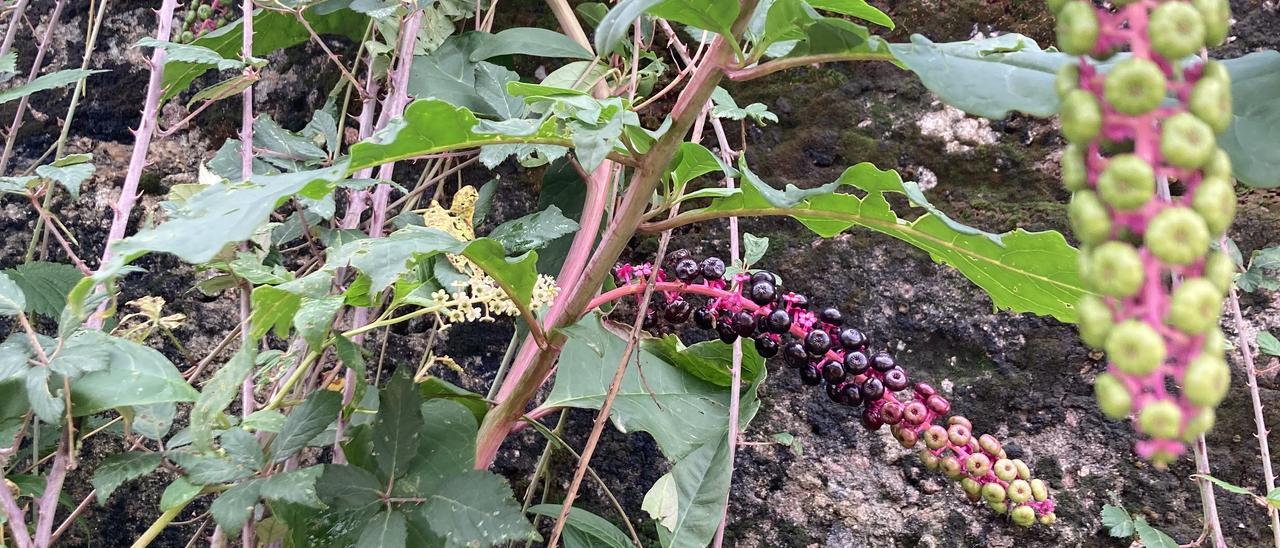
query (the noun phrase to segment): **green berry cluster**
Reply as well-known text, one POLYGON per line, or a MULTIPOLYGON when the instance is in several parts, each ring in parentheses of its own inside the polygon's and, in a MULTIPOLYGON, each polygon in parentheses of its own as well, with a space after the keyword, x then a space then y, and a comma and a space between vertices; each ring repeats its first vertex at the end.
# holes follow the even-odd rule
POLYGON ((1199 436, 1214 425, 1214 409, 1225 396, 1230 376, 1218 323, 1222 301, 1232 282, 1235 267, 1226 255, 1210 248, 1225 232, 1235 216, 1236 200, 1228 155, 1216 145, 1216 137, 1232 123, 1230 78, 1220 62, 1187 59, 1226 40, 1230 16, 1227 0, 1130 0, 1099 8, 1087 0, 1050 0, 1056 15, 1059 48, 1082 59, 1061 68, 1057 78, 1063 136, 1069 141, 1062 160, 1063 183, 1073 194, 1068 210, 1070 224, 1081 245, 1079 271, 1091 292, 1078 305, 1080 334, 1086 345, 1105 351, 1111 365, 1094 383, 1100 409, 1114 421, 1133 416, 1143 437, 1136 450, 1161 466, 1184 451, 1183 442, 1199 436), (1126 47, 1130 53, 1106 69, 1092 61, 1108 59, 1126 47), (1175 180, 1184 191, 1173 196, 1168 189, 1175 180))
POLYGON ((190 43, 215 29, 225 26, 231 13, 231 6, 223 3, 218 0, 211 0, 207 2, 198 0, 184 12, 182 30, 176 41, 180 43, 190 43))

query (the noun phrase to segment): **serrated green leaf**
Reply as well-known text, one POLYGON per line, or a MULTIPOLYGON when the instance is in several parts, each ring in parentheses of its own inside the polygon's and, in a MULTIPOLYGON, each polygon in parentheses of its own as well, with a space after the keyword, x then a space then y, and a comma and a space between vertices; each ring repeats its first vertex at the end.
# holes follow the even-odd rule
POLYGON ((258 410, 251 414, 242 421, 242 426, 247 429, 254 431, 259 431, 275 433, 279 433, 286 419, 285 415, 278 411, 274 410, 258 410))
POLYGON ((434 492, 450 478, 472 468, 474 462, 475 436, 479 424, 469 410, 461 404, 445 399, 434 399, 421 404, 421 415, 424 422, 421 437, 430 442, 420 445, 405 474, 395 482, 395 493, 404 496, 417 496, 434 492))
POLYGON ((323 472, 323 466, 316 465, 286 472, 274 474, 267 478, 261 480, 261 494, 264 499, 274 502, 283 502, 302 505, 313 508, 321 508, 325 506, 318 496, 317 483, 323 472))
POLYGON ((501 243, 506 252, 512 255, 518 255, 545 247, 548 243, 564 235, 575 233, 580 228, 576 222, 565 217, 557 206, 553 205, 545 209, 504 223, 493 230, 488 237, 501 243))
POLYGON ((256 472, 244 463, 235 461, 229 458, 211 453, 207 454, 199 454, 188 448, 177 450, 170 450, 167 454, 168 458, 185 470, 187 479, 194 484, 205 485, 212 485, 236 481, 253 476, 256 472))
POLYGON ((86 373, 105 370, 109 365, 111 354, 109 348, 108 336, 98 331, 83 331, 74 334, 70 337, 64 340, 59 350, 51 356, 48 366, 53 372, 71 379, 76 379, 86 373))
POLYGON ((293 318, 293 325, 311 348, 317 349, 322 347, 325 337, 337 314, 344 305, 344 298, 340 294, 319 299, 304 299, 293 318))
POLYGON ((489 408, 489 404, 482 395, 464 389, 437 377, 431 376, 419 384, 419 391, 424 400, 445 399, 461 405, 470 411, 478 424, 482 421, 489 408))
POLYGON ((424 519, 436 535, 448 538, 451 544, 462 545, 491 545, 513 540, 537 539, 537 533, 523 515, 519 506, 512 497, 512 492, 505 479, 493 473, 471 469, 458 473, 444 483, 428 497, 430 502, 415 507, 416 513, 424 519))
MULTIPOLYGON (((572 507, 567 517, 564 534, 566 548, 629 548, 633 546, 629 536, 608 520, 582 508, 572 507), (575 533, 580 537, 574 542, 570 542, 570 533, 575 533)), ((558 504, 539 504, 529 508, 526 512, 554 519, 558 517, 562 506, 558 504)))
POLYGON ((380 393, 380 406, 372 428, 373 451, 384 477, 393 478, 403 475, 417 452, 421 439, 421 433, 424 423, 421 408, 421 399, 407 375, 397 373, 380 393))
POLYGON ((40 420, 52 425, 61 424, 65 407, 60 381, 56 388, 51 388, 49 384, 51 376, 49 368, 45 367, 34 367, 26 370, 25 375, 26 396, 33 412, 40 420))
POLYGON ((209 511, 217 524, 232 537, 237 536, 247 520, 252 514, 261 492, 262 487, 260 481, 252 480, 237 484, 219 495, 215 501, 210 505, 209 511))
POLYGON ((1256 341, 1259 347, 1259 351, 1265 354, 1273 356, 1280 356, 1280 340, 1270 333, 1265 331, 1259 331, 1256 337, 1256 341))
POLYGON ((201 492, 203 487, 190 482, 185 477, 179 476, 171 483, 166 488, 163 492, 159 502, 160 510, 163 512, 184 506, 196 498, 201 492))
POLYGON ((532 27, 507 28, 495 34, 482 36, 478 45, 471 53, 470 60, 476 62, 498 56, 514 54, 556 58, 593 59, 592 53, 565 34, 548 29, 532 27))
POLYGON ((0 92, 0 105, 38 92, 74 84, 81 79, 89 76, 108 71, 102 70, 76 69, 66 69, 43 75, 29 82, 15 86, 0 92))
POLYGON ((49 165, 42 165, 37 167, 35 171, 38 176, 55 181, 64 186, 70 195, 74 198, 78 198, 81 184, 93 174, 95 167, 93 163, 77 163, 65 166, 49 165))
POLYGON ((293 409, 282 425, 279 433, 272 445, 271 458, 272 462, 282 462, 299 451, 337 419, 338 413, 342 406, 342 397, 339 393, 327 390, 319 390, 312 393, 304 402, 293 409))
MULTIPOLYGON (((72 265, 40 261, 33 261, 3 271, 21 290, 26 299, 26 310, 50 318, 58 318, 66 303, 66 296, 70 291, 83 277, 82 273, 72 265)), ((0 302, 4 297, 0 296, 0 302)))
POLYGON ((17 434, 25 426, 25 416, 29 408, 25 393, 25 384, 14 379, 5 381, 0 381, 0 444, 7 447, 12 445, 17 434))
POLYGON ((393 510, 383 510, 373 517, 362 530, 356 546, 361 546, 395 548, 402 548, 406 546, 407 536, 407 526, 405 517, 401 512, 393 510))
POLYGON ((220 446, 225 452, 228 458, 236 464, 258 472, 263 469, 265 462, 265 456, 255 436, 242 428, 232 427, 222 432, 220 439, 220 446))
POLYGON ((1134 527, 1138 535, 1140 542, 1147 548, 1178 548, 1179 544, 1165 533, 1153 527, 1143 517, 1138 517, 1134 522, 1134 527))
POLYGON ((256 341, 269 332, 280 338, 288 337, 289 330, 301 306, 302 298, 295 293, 272 286, 257 286, 251 294, 251 315, 250 340, 256 341))
POLYGON ((181 44, 157 40, 151 37, 145 37, 136 42, 135 47, 148 47, 164 49, 166 53, 165 62, 181 62, 208 65, 213 65, 218 70, 230 70, 242 68, 244 64, 237 59, 224 58, 220 53, 202 46, 193 44, 181 44))
POLYGON ((7 272, 0 272, 0 316, 15 316, 24 311, 27 305, 26 297, 21 287, 9 276, 7 272))
POLYGON ((328 464, 323 466, 324 470, 317 484, 318 495, 322 502, 333 507, 351 509, 380 504, 384 487, 370 472, 354 466, 328 464))
POLYGON ((128 452, 111 455, 95 468, 91 482, 95 490, 98 504, 104 504, 115 490, 125 482, 148 475, 158 467, 163 459, 161 453, 128 452))
POLYGON ((99 413, 113 408, 173 402, 188 402, 195 401, 199 393, 188 384, 170 361, 154 349, 116 337, 107 337, 111 357, 105 370, 88 373, 72 382, 73 415, 79 417, 99 413))
POLYGON ((1127 510, 1122 507, 1108 504, 1104 504, 1101 513, 1101 517, 1103 525, 1108 528, 1109 533, 1112 537, 1123 538, 1131 537, 1135 532, 1133 520, 1127 510))
POLYGON ((204 386, 192 409, 189 429, 192 436, 193 444, 198 450, 207 451, 212 449, 213 431, 219 427, 222 414, 240 392, 243 383, 253 370, 257 354, 256 345, 248 344, 240 349, 229 361, 216 371, 212 377, 204 386))
POLYGON ((171 402, 162 402, 153 404, 135 405, 128 408, 119 408, 122 415, 129 413, 133 415, 129 424, 133 431, 149 439, 160 441, 167 435, 171 428, 177 412, 177 405, 171 402))

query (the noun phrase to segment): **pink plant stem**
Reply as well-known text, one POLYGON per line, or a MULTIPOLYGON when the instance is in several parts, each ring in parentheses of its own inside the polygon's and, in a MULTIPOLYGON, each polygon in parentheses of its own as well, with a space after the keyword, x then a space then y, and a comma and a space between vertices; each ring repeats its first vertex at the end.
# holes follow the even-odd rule
MULTIPOLYGON (((66 0, 57 0, 49 16, 49 20, 46 25, 45 32, 38 45, 36 54, 27 78, 26 83, 33 81, 39 73, 43 63, 44 57, 53 34, 59 26, 60 15, 66 0)), ((3 153, 0 157, 0 175, 5 172, 11 159, 12 149, 16 139, 18 130, 21 126, 29 100, 29 96, 23 96, 19 101, 13 120, 8 131, 3 153)), ((19 21, 15 18, 13 27, 19 21)))
POLYGON ((70 441, 64 436, 56 452, 46 482, 44 491, 38 502, 38 509, 35 540, 33 545, 37 548, 47 548, 51 546, 52 533, 57 511, 58 501, 67 472, 69 453, 72 449, 70 441))
POLYGON ((18 504, 14 494, 2 476, 3 469, 0 467, 0 505, 3 509, 7 518, 7 524, 12 532, 17 548, 31 548, 32 540, 26 526, 25 512, 18 504))
MULTIPOLYGON (((1276 489, 1276 481, 1272 466, 1268 440, 1269 431, 1266 426, 1257 380, 1255 363, 1249 335, 1250 331, 1241 311, 1237 290, 1234 285, 1230 288, 1228 304, 1236 330, 1236 346, 1240 351, 1244 362, 1246 375, 1254 417, 1265 484, 1268 494, 1276 489)), ((1270 505, 1267 509, 1270 518, 1274 545, 1280 548, 1280 511, 1270 505)), ((1220 242, 1220 248, 1226 250, 1228 244, 1225 235, 1220 242)))
MULTIPOLYGON (((731 385, 728 432, 729 483, 731 487, 737 447, 740 435, 739 426, 742 352, 742 337, 734 341, 731 372, 731 385)), ((728 164, 732 164, 732 150, 729 144, 721 120, 711 116, 711 122, 719 144, 721 158, 728 164)), ((738 217, 729 217, 730 241, 730 254, 732 262, 736 264, 741 260, 740 251, 738 217)), ((726 494, 721 518, 714 537, 713 548, 721 548, 729 513, 730 490, 726 494)), ((725 186, 730 189, 735 188, 735 180, 731 177, 725 177, 725 186)), ((711 104, 709 101, 704 111, 709 116, 711 104)))
MULTIPOLYGON (((253 86, 249 85, 242 91, 242 109, 240 138, 241 142, 241 176, 244 181, 253 179, 253 127, 254 119, 253 86)), ((254 20, 254 7, 253 0, 242 0, 242 59, 247 63, 253 57, 254 20)), ((241 319, 247 327, 241 331, 242 344, 252 344, 248 322, 251 315, 251 286, 242 285, 240 296, 241 319)), ((242 417, 247 417, 255 411, 255 401, 254 397, 255 381, 254 375, 249 375, 244 380, 241 387, 242 417)), ((255 536, 255 515, 251 511, 242 528, 241 543, 243 548, 252 548, 256 545, 255 536)), ((255 69, 247 68, 246 73, 255 69)), ((241 248, 246 249, 245 245, 241 243, 241 248)))
MULTIPOLYGON (((1216 506, 1216 499, 1211 483, 1206 479, 1199 479, 1205 523, 1210 532, 1215 548, 1227 548, 1216 506)), ((1207 454, 1207 447, 1203 433, 1193 442, 1193 451, 1197 472, 1202 475, 1210 475, 1211 471, 1207 454)))
MULTIPOLYGON (((155 48, 149 62, 150 73, 144 105, 138 129, 134 131, 135 142, 119 197, 113 207, 113 217, 102 255, 100 268, 112 259, 111 244, 123 238, 131 212, 137 198, 137 188, 146 164, 146 157, 151 139, 156 128, 163 81, 163 66, 166 54, 163 48, 155 48)), ((177 0, 163 0, 157 15, 158 25, 155 38, 160 41, 169 41, 177 0)), ((93 328, 100 328, 103 322, 101 311, 105 309, 105 302, 97 314, 92 315, 86 323, 93 328)))
POLYGON ((12 9, 8 26, 2 44, 0 44, 0 56, 7 54, 11 48, 28 4, 28 0, 18 0, 12 9))
MULTIPOLYGON (((409 101, 407 88, 413 61, 413 54, 416 40, 424 14, 423 9, 417 8, 412 11, 404 21, 400 31, 401 40, 397 67, 391 75, 391 85, 380 116, 379 127, 384 127, 393 118, 402 114, 409 101)), ((383 236, 391 185, 379 184, 375 189, 373 195, 372 215, 370 223, 370 236, 375 238, 383 236)), ((379 169, 378 178, 384 180, 391 180, 395 163, 383 164, 379 169)))

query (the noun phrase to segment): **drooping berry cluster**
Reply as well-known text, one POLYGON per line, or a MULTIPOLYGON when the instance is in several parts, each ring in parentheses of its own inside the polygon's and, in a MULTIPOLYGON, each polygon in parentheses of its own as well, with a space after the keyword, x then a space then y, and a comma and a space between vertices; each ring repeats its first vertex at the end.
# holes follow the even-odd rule
POLYGON ((619 265, 614 272, 621 287, 610 294, 639 294, 651 275, 656 279, 656 301, 646 314, 644 326, 652 330, 692 320, 699 328, 716 331, 721 341, 729 344, 740 338, 751 338, 756 351, 766 359, 777 357, 796 372, 804 385, 823 386, 829 399, 846 407, 859 408, 861 425, 873 431, 889 424, 892 434, 904 448, 913 449, 923 444, 919 456, 928 469, 939 470, 960 484, 971 501, 985 500, 988 506, 1022 526, 1055 521, 1054 506, 1043 481, 1031 477, 1030 469, 1021 460, 1009 459, 998 441, 990 435, 972 436, 970 421, 962 416, 949 416, 951 403, 927 383, 911 384, 907 373, 888 351, 876 350, 862 330, 844 326, 843 314, 837 308, 823 308, 813 312, 807 296, 782 290, 780 277, 770 272, 739 273, 726 277, 726 264, 716 256, 695 261, 685 249, 669 254, 666 268, 643 265, 619 265), (706 298, 696 304, 695 295, 706 298), (934 423, 945 420, 946 426, 934 423))
POLYGON ((1225 40, 1230 17, 1227 0, 1112 0, 1114 8, 1098 7, 1088 0, 1050 0, 1057 17, 1058 45, 1067 53, 1082 56, 1078 64, 1064 66, 1058 76, 1063 134, 1070 143, 1061 160, 1064 183, 1074 193, 1069 209, 1070 224, 1082 244, 1080 276, 1098 296, 1088 295, 1078 304, 1080 335, 1087 345, 1105 350, 1111 364, 1095 381, 1095 394, 1104 413, 1115 421, 1133 415, 1143 439, 1135 446, 1139 454, 1162 466, 1185 450, 1183 443, 1209 430, 1214 422, 1214 409, 1226 395, 1230 373, 1224 358, 1224 340, 1217 326, 1223 299, 1232 282, 1233 264, 1225 254, 1210 250, 1211 241, 1221 236, 1234 218, 1236 205, 1229 158, 1215 143, 1215 134, 1225 131, 1232 120, 1229 76, 1218 61, 1189 62, 1185 59, 1225 40), (1111 66, 1109 72, 1088 58, 1106 59, 1127 46, 1131 55, 1111 66), (1181 192, 1170 195, 1170 182, 1181 192))
POLYGON ((178 36, 177 43, 190 43, 211 31, 226 25, 232 13, 232 7, 229 2, 217 0, 198 0, 185 11, 183 18, 183 31, 178 36))

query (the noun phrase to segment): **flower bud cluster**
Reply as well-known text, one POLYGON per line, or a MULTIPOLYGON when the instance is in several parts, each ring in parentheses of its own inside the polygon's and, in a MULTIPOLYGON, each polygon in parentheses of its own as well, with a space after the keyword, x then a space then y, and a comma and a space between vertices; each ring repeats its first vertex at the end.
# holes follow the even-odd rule
POLYGON ((232 14, 231 4, 229 0, 195 0, 184 13, 181 27, 182 31, 176 38, 177 43, 189 43, 209 32, 226 25, 232 14))
MULTIPOLYGON (((452 282, 452 292, 441 289, 435 291, 423 305, 440 319, 442 325, 475 321, 493 321, 498 316, 519 316, 520 310, 494 279, 477 268, 468 270, 469 275, 466 279, 452 282)), ((530 305, 531 310, 536 310, 551 303, 559 291, 554 279, 545 275, 539 275, 535 284, 530 305)))
POLYGON ((1229 75, 1218 61, 1183 62, 1190 56, 1225 40, 1230 16, 1227 0, 1129 0, 1112 2, 1113 8, 1099 7, 1087 0, 1053 0, 1060 48, 1081 60, 1063 67, 1058 76, 1063 134, 1070 143, 1062 158, 1063 182, 1074 194, 1068 211, 1072 228, 1082 244, 1080 274, 1094 294, 1084 297, 1078 306, 1080 334, 1086 345, 1106 351, 1109 367, 1094 383, 1100 409, 1114 421, 1132 416, 1142 437, 1135 449, 1160 467, 1185 451, 1184 443, 1212 428, 1215 408, 1226 395, 1230 374, 1218 325, 1222 301, 1232 282, 1234 264, 1225 254, 1211 250, 1211 242, 1222 236, 1235 216, 1236 202, 1229 158, 1215 143, 1215 135, 1227 130, 1232 118, 1229 75), (1127 47, 1132 55, 1111 65, 1108 72, 1098 62, 1127 47), (1179 194, 1170 194, 1170 182, 1176 182, 1179 194))
POLYGON ((906 372, 888 351, 876 350, 867 336, 857 328, 845 327, 842 313, 832 306, 813 311, 806 295, 781 290, 781 278, 768 271, 727 275, 724 262, 713 256, 697 262, 685 250, 672 253, 665 268, 648 265, 619 265, 614 272, 621 287, 614 292, 639 293, 651 275, 656 279, 657 306, 650 306, 643 325, 654 330, 665 324, 681 324, 691 319, 700 328, 715 331, 722 342, 731 343, 740 338, 750 338, 758 354, 767 359, 779 356, 808 386, 822 386, 829 399, 843 406, 860 409, 860 423, 872 432, 888 425, 894 437, 906 449, 920 448, 919 456, 930 470, 939 470, 960 484, 971 501, 981 501, 1021 526, 1054 522, 1054 504, 1043 481, 1032 478, 1029 468, 1021 460, 1009 459, 994 436, 973 436, 971 423, 962 416, 949 416, 951 403, 927 383, 911 383, 906 372))

